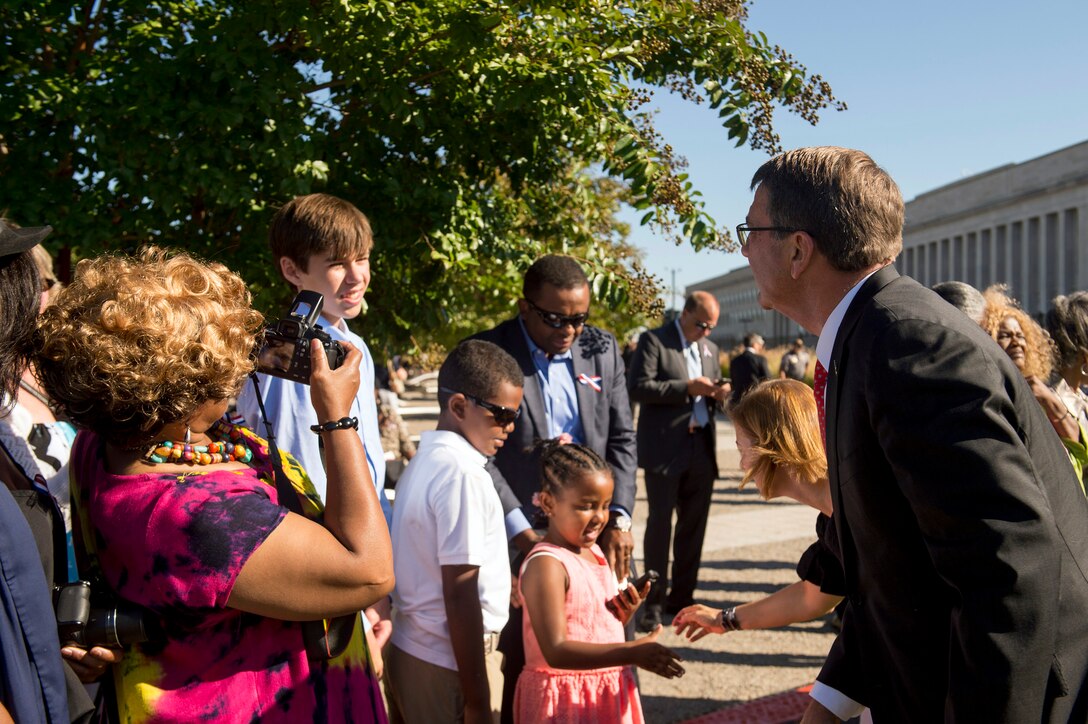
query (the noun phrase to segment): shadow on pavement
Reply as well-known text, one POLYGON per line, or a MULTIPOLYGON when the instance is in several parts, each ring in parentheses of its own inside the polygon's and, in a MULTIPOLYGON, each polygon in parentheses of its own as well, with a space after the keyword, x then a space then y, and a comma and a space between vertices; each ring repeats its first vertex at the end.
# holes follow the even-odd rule
POLYGON ((701 562, 700 569, 735 570, 762 570, 795 569, 798 561, 767 560, 721 559, 717 560, 705 560, 701 562))

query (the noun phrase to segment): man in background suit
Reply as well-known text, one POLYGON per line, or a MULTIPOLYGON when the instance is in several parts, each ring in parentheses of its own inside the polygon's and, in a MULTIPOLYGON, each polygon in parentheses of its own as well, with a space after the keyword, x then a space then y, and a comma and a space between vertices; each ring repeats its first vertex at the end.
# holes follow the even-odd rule
POLYGON ((738 235, 765 309, 776 309, 818 335, 816 397, 824 412, 830 484, 849 602, 842 629, 815 687, 805 722, 838 721, 868 705, 876 722, 1059 722, 1088 720, 1088 577, 1088 507, 1062 446, 1019 371, 976 324, 890 265, 902 248, 903 201, 895 182, 864 153, 840 148, 811 148, 786 152, 765 163, 754 176, 755 199, 738 235))
POLYGON ((699 291, 689 296, 678 319, 641 335, 628 375, 631 400, 641 403, 637 434, 638 464, 644 468, 649 513, 644 539, 645 570, 657 570, 662 576, 653 586, 639 620, 639 629, 648 632, 662 622, 662 612, 673 614, 693 603, 714 482, 718 474, 715 444, 715 412, 728 394, 728 385, 716 383, 720 375, 718 346, 706 339, 716 325, 719 314, 718 302, 710 293, 699 291), (677 511, 672 572, 668 575, 669 551, 673 509, 677 511))
POLYGON ((731 402, 736 403, 744 393, 762 381, 770 378, 769 366, 765 357, 761 354, 765 345, 763 338, 759 334, 749 333, 743 338, 744 351, 730 362, 730 374, 732 389, 731 402))
MULTIPOLYGON (((633 544, 630 515, 635 503, 635 439, 624 369, 618 344, 611 334, 586 324, 590 307, 590 291, 587 277, 578 262, 569 256, 549 255, 537 260, 527 271, 523 283, 523 296, 518 302, 518 316, 475 336, 499 345, 516 359, 526 376, 521 413, 508 439, 488 466, 505 509, 508 538, 524 554, 540 539, 529 525, 537 510, 531 499, 540 489, 539 456, 530 449, 539 440, 561 437, 590 447, 610 464, 615 484, 609 524, 597 540, 618 578, 628 577, 633 544)), ((503 717, 507 721, 517 676, 523 665, 520 610, 513 610, 500 646, 506 655, 503 717)))

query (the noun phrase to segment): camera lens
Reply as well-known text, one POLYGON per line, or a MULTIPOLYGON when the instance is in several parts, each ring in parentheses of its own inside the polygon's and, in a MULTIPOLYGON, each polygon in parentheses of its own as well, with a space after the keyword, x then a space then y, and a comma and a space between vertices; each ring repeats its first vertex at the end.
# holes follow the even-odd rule
POLYGON ((92 609, 84 634, 85 645, 125 646, 150 640, 145 625, 144 610, 133 607, 119 607, 104 609, 92 609))

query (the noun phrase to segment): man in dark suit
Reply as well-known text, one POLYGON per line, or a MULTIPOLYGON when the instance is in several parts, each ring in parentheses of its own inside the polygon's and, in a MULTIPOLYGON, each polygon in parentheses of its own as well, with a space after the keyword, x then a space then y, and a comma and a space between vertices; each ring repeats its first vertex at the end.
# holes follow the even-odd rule
MULTIPOLYGON (((494 343, 510 353, 522 367, 525 380, 521 414, 503 447, 488 465, 506 513, 508 537, 524 553, 540 538, 529 525, 537 511, 531 499, 540 489, 539 456, 530 450, 539 439, 561 438, 586 445, 605 458, 613 470, 614 490, 610 522, 597 540, 618 578, 628 577, 633 544, 630 515, 635 503, 635 436, 620 349, 613 335, 586 324, 590 307, 589 281, 579 263, 569 256, 549 255, 537 260, 525 274, 522 299, 518 300, 518 316, 475 336, 494 343)), ((505 722, 517 677, 524 661, 521 649, 521 611, 513 609, 511 619, 503 633, 502 648, 507 655, 503 713, 505 722)))
POLYGON ((765 345, 763 338, 757 333, 749 333, 743 338, 744 351, 730 362, 730 375, 732 388, 731 399, 733 403, 737 402, 743 394, 760 382, 770 378, 769 366, 765 357, 761 354, 765 345))
POLYGON ((738 235, 753 272, 762 307, 778 310, 818 336, 816 394, 824 413, 831 493, 849 601, 842 630, 818 680, 805 722, 835 721, 856 714, 858 704, 870 707, 875 722, 1059 722, 1088 720, 1088 507, 1062 446, 1021 374, 976 324, 890 265, 902 248, 903 201, 895 182, 864 153, 838 147, 787 151, 763 165, 754 176, 755 199, 738 235))
POLYGON ((718 322, 719 304, 711 294, 699 291, 689 296, 678 319, 641 335, 628 375, 631 400, 641 403, 637 435, 638 464, 644 468, 649 514, 644 539, 645 570, 657 570, 662 576, 652 588, 638 623, 640 630, 649 631, 662 622, 662 612, 673 614, 693 603, 714 482, 718 473, 715 445, 715 413, 728 391, 728 386, 716 384, 720 374, 718 346, 706 339, 718 322), (672 573, 668 576, 669 549, 674 508, 677 512, 672 573), (671 579, 671 586, 666 600, 666 589, 671 579))

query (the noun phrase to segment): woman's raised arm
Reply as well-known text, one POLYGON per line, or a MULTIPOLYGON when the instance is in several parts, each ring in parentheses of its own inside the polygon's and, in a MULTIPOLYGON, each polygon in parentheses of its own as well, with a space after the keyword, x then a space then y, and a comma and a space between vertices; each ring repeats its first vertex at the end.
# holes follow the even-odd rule
MULTIPOLYGON (((243 565, 227 603, 233 608, 285 620, 309 620, 362 610, 389 594, 394 584, 391 542, 366 459, 363 445, 355 429, 348 428, 323 433, 328 483, 324 525, 290 513, 243 565)), ((311 341, 311 399, 321 423, 347 417, 360 382, 359 367, 361 352, 350 343, 342 343, 348 353, 341 367, 331 371, 319 341, 311 341)))

